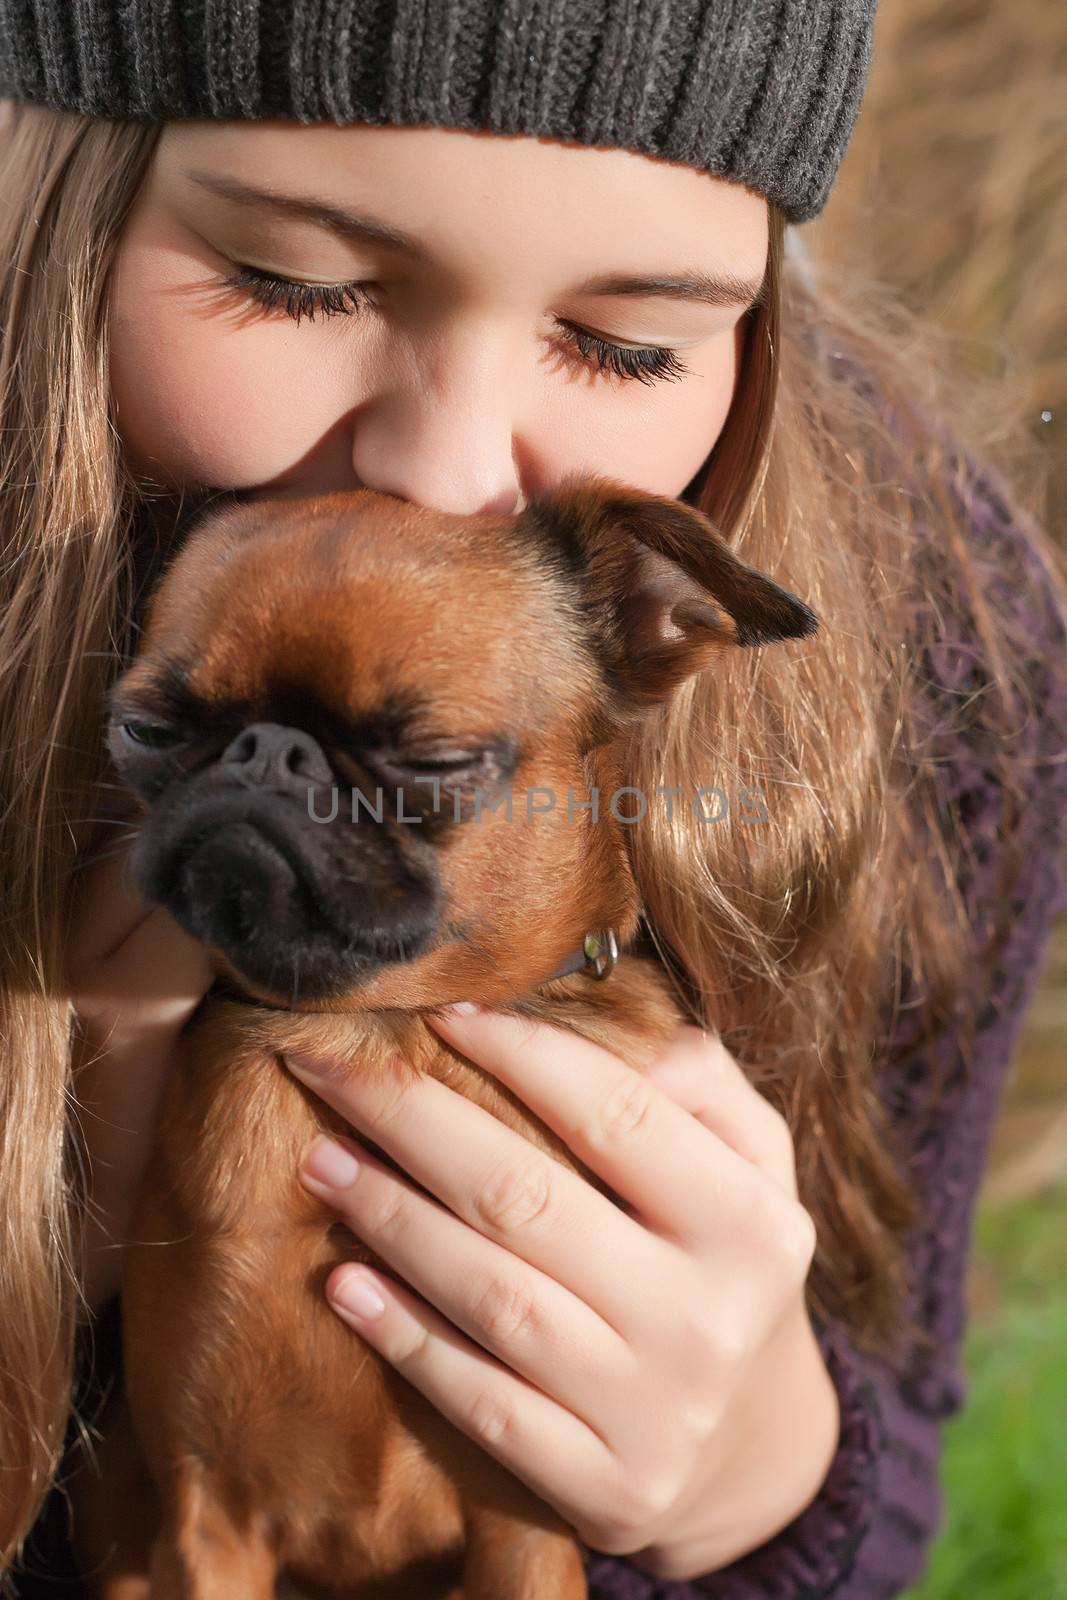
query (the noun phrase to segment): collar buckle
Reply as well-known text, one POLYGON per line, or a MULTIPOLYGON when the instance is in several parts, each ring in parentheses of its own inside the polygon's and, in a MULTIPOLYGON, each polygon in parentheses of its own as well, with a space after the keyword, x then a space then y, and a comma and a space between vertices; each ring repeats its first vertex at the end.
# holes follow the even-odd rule
POLYGON ((610 928, 587 933, 583 941, 584 970, 588 976, 600 980, 607 978, 615 968, 619 957, 619 946, 614 929, 610 928))

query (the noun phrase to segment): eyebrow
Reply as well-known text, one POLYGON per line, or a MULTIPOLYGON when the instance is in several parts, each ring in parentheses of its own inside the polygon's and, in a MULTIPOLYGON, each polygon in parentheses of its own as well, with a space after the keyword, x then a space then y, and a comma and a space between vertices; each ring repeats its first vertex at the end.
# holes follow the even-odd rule
MULTIPOLYGON (((251 208, 261 208, 291 219, 308 222, 347 240, 393 248, 420 262, 431 263, 433 258, 423 243, 411 235, 367 214, 353 214, 319 198, 288 195, 250 185, 228 175, 187 169, 182 176, 218 197, 251 208)), ((600 274, 578 283, 574 292, 581 296, 660 298, 699 303, 718 308, 751 308, 765 299, 765 278, 749 279, 727 272, 694 270, 676 274, 600 274)))

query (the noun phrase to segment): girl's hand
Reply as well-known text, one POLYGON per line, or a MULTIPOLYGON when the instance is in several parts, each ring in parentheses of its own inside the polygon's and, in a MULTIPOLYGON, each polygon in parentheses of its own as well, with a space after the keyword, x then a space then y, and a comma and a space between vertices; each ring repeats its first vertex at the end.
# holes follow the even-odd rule
POLYGON ((449 1419, 554 1508, 594 1551, 629 1556, 659 1579, 681 1580, 716 1569, 772 1537, 814 1498, 834 1457, 839 1425, 836 1397, 805 1308, 804 1287, 814 1249, 814 1224, 797 1199, 792 1142, 784 1119, 753 1089, 721 1043, 688 1026, 647 1073, 568 1031, 489 1011, 427 1018, 452 1045, 507 1086, 625 1203, 621 1206, 466 1098, 429 1076, 404 1084, 376 1085, 331 1063, 285 1059, 296 1075, 407 1170, 440 1204, 351 1143, 359 1171, 341 1146, 322 1136, 312 1145, 302 1179, 337 1209, 346 1226, 397 1269, 397 1280, 352 1263, 335 1269, 326 1285, 331 1306, 449 1419), (384 1309, 360 1311, 357 1294, 374 1286, 384 1309))
POLYGON ((126 1241, 136 1193, 149 1159, 160 1102, 180 1031, 214 980, 215 972, 207 948, 183 932, 165 909, 144 903, 132 881, 127 864, 134 828, 124 821, 111 827, 95 844, 91 861, 75 880, 67 939, 67 980, 76 1018, 72 1064, 81 1131, 88 1159, 90 1191, 82 1241, 84 1293, 90 1309, 96 1311, 120 1286, 122 1248, 126 1241))

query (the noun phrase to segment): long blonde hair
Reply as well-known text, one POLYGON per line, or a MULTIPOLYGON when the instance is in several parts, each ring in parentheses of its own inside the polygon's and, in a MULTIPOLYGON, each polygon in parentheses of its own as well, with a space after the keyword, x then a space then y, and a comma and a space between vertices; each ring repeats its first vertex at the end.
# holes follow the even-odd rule
MULTIPOLYGON (((744 556, 813 605, 824 626, 806 648, 745 652, 694 682, 634 740, 631 783, 763 788, 769 816, 761 827, 699 824, 686 806, 651 817, 634 862, 650 926, 693 1014, 717 1029, 762 1090, 786 1112, 796 1140, 800 1188, 820 1233, 811 1286, 813 1307, 844 1318, 860 1339, 884 1344, 899 1286, 902 1235, 909 1218, 908 1188, 886 1151, 873 1075, 887 1051, 877 1007, 907 966, 928 986, 931 1029, 953 1018, 966 939, 958 901, 930 891, 929 848, 951 861, 934 794, 933 763, 914 724, 923 640, 936 637, 939 611, 962 591, 973 608, 997 685, 1010 683, 1012 643, 983 598, 960 504, 948 488, 955 446, 934 427, 949 389, 923 352, 922 327, 875 284, 817 294, 785 257, 782 216, 772 207, 766 294, 750 318, 736 398, 693 497, 744 556)), ((64 991, 64 923, 72 871, 91 827, 94 794, 106 772, 101 735, 101 699, 130 646, 139 505, 110 416, 106 322, 108 273, 116 242, 154 150, 160 124, 115 122, 20 105, 0 143, 4 209, 0 222, 0 529, 4 550, 0 589, 0 843, 3 938, 0 942, 0 1197, 6 1228, 0 1282, 0 1572, 15 1558, 58 1465, 68 1413, 78 1296, 71 1246, 82 1193, 72 1135, 71 1005, 64 991)))

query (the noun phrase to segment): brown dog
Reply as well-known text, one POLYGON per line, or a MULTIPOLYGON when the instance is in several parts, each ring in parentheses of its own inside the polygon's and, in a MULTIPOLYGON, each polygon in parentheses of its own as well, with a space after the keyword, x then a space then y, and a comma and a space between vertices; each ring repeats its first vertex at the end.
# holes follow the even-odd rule
POLYGON ((439 1412, 335 1317, 321 1292, 328 1271, 345 1258, 389 1269, 295 1181, 299 1160, 315 1132, 340 1120, 283 1069, 284 1051, 347 1060, 353 1073, 433 1073, 609 1194, 524 1105, 443 1043, 423 1014, 464 997, 575 1029, 640 1069, 676 1031, 681 1016, 666 974, 654 961, 623 953, 609 983, 593 981, 638 930, 640 908, 629 863, 627 829, 608 802, 625 783, 624 742, 636 721, 726 648, 805 636, 818 626, 809 608, 736 558, 706 519, 680 503, 590 478, 572 479, 516 517, 441 515, 367 491, 223 506, 196 524, 152 599, 140 655, 111 692, 109 742, 117 773, 141 802, 133 865, 141 891, 214 951, 233 980, 229 995, 212 991, 185 1033, 128 1256, 122 1297, 128 1399, 163 1512, 152 1558, 152 1593, 160 1600, 251 1600, 272 1595, 278 1574, 321 1595, 577 1600, 587 1594, 581 1546, 559 1516, 439 1412), (585 936, 596 933, 602 957, 590 959, 585 936))

